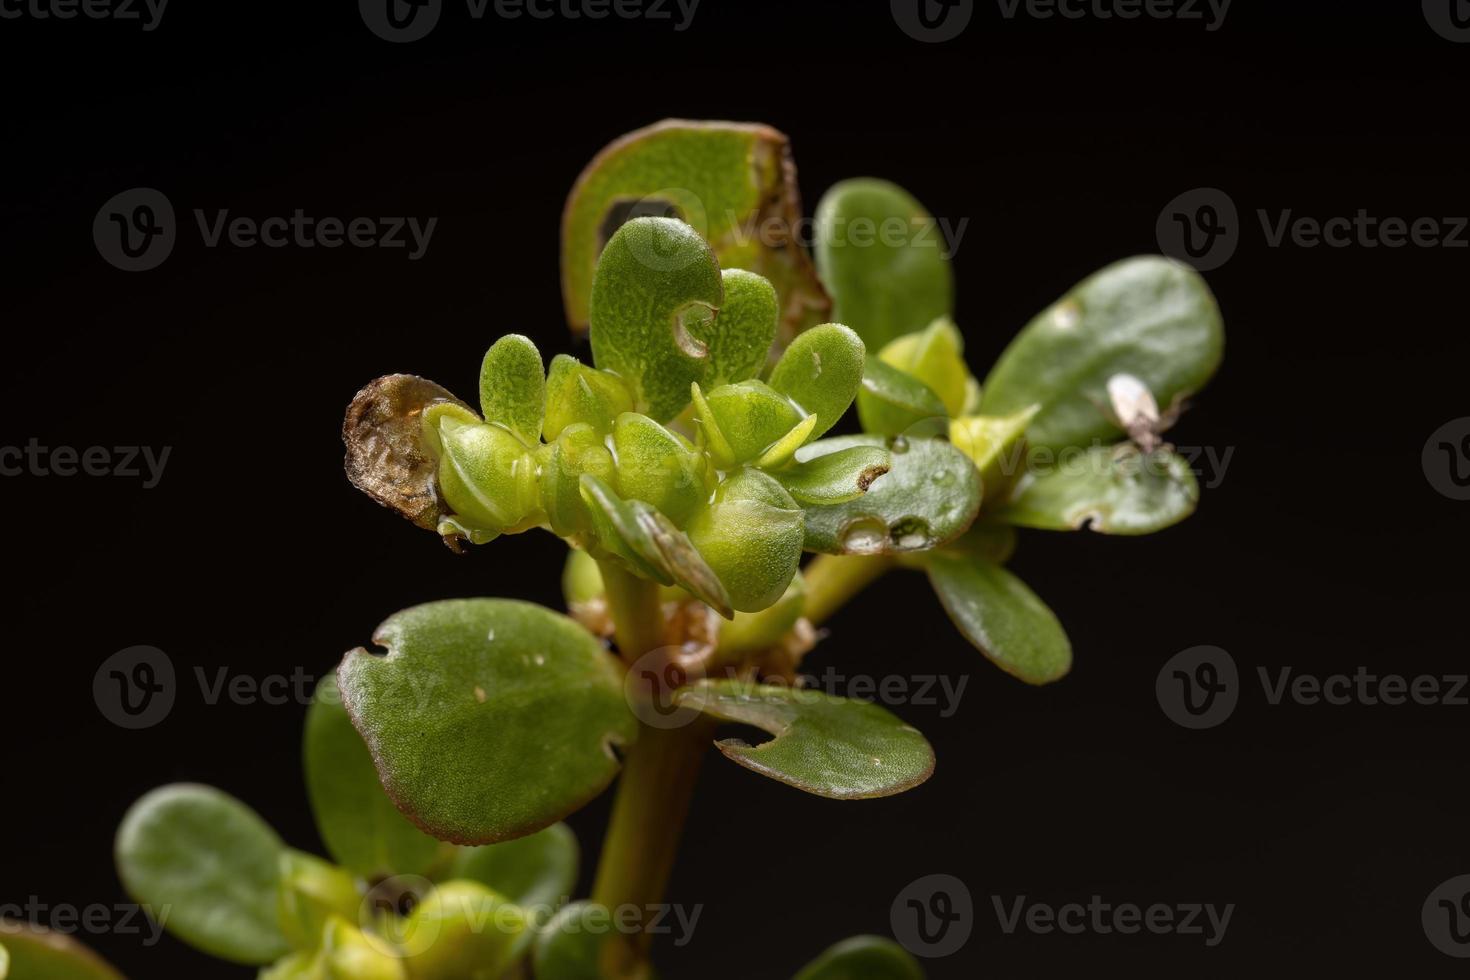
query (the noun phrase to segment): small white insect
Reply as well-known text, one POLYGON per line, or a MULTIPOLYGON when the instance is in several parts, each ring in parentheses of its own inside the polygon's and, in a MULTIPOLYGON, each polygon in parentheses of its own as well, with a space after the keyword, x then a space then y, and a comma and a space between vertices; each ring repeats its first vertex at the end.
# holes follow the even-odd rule
POLYGON ((1146 454, 1166 445, 1160 436, 1176 423, 1182 411, 1181 398, 1176 397, 1168 410, 1161 413, 1154 396, 1145 383, 1131 374, 1121 373, 1110 377, 1106 385, 1110 403, 1112 420, 1126 432, 1133 444, 1146 454))

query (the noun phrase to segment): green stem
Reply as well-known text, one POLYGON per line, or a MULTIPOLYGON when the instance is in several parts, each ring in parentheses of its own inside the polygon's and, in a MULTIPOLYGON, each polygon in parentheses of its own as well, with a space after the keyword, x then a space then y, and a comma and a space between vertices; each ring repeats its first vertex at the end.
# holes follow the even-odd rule
POLYGON ((803 570, 806 592, 804 615, 813 625, 821 625, 854 596, 895 566, 896 560, 890 555, 819 555, 803 570))
MULTIPOLYGON (((662 903, 700 767, 713 731, 712 723, 698 717, 684 727, 662 729, 640 724, 639 736, 626 756, 593 887, 592 900, 612 910, 634 906, 644 916, 649 906, 662 903)), ((615 637, 624 660, 629 663, 664 644, 662 615, 656 586, 612 563, 600 563, 609 611, 613 617, 615 637)), ((639 976, 652 935, 644 929, 629 938, 617 965, 620 976, 639 976)))
POLYGON ((624 661, 630 664, 648 652, 663 645, 663 617, 656 583, 637 576, 616 563, 599 561, 598 565, 602 577, 608 609, 613 619, 618 650, 624 661))

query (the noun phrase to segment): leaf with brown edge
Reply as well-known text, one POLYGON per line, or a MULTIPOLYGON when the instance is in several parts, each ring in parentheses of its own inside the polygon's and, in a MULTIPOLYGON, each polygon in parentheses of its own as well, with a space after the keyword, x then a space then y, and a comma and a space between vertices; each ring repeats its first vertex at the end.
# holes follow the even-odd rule
POLYGON ((690 224, 713 246, 721 267, 745 269, 769 279, 780 299, 781 337, 784 343, 804 329, 825 320, 830 304, 809 254, 796 236, 804 217, 787 136, 769 126, 734 122, 667 119, 621 137, 601 150, 580 174, 566 202, 562 223, 561 261, 563 297, 569 323, 578 331, 587 329, 593 270, 605 244, 624 221, 641 216, 677 217, 690 224))
POLYGON ((421 415, 431 405, 447 402, 469 409, 448 390, 427 379, 403 373, 379 377, 360 390, 349 405, 343 422, 343 440, 346 446, 344 467, 350 482, 384 507, 392 509, 419 527, 435 531, 446 510, 437 488, 437 463, 422 443, 421 415))
POLYGON ((459 844, 485 844, 521 837, 547 827, 585 805, 606 787, 620 767, 614 747, 630 745, 637 738, 638 725, 624 698, 621 671, 615 658, 587 631, 571 619, 530 603, 499 599, 466 599, 429 603, 399 612, 379 626, 373 641, 388 650, 384 656, 360 648, 347 654, 337 672, 344 705, 374 758, 384 788, 403 813, 433 837, 459 844))
POLYGON ((689 706, 717 720, 752 725, 775 737, 755 747, 735 738, 715 742, 722 754, 749 769, 812 794, 833 799, 863 799, 895 795, 925 782, 933 772, 935 762, 933 750, 923 735, 878 705, 828 695, 819 691, 776 685, 758 685, 728 680, 704 681, 680 690, 675 696, 678 705, 689 706))

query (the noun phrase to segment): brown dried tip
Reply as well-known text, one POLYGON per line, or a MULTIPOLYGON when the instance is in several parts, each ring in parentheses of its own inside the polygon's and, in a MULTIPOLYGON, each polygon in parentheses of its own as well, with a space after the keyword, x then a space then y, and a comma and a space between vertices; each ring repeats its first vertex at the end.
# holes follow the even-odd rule
POLYGON ((436 464, 423 448, 420 429, 422 412, 431 404, 447 401, 465 405, 449 391, 429 380, 412 375, 398 374, 378 378, 359 391, 348 407, 343 425, 343 440, 347 449, 343 465, 350 482, 380 504, 394 510, 421 528, 436 531, 444 508, 437 489, 436 464))

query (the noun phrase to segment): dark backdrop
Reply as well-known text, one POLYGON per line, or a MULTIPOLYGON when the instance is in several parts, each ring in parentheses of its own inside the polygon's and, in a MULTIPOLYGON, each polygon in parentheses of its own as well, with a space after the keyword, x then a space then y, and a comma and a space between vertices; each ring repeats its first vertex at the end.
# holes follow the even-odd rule
MULTIPOLYGON (((557 603, 561 546, 540 533, 506 539, 460 558, 351 489, 341 473, 340 412, 360 385, 383 372, 416 372, 468 393, 487 343, 510 330, 530 334, 547 354, 580 349, 564 328, 557 278, 558 216, 567 188, 588 158, 615 135, 666 116, 769 121, 792 136, 807 206, 843 176, 879 174, 911 188, 937 216, 969 222, 956 256, 959 314, 972 364, 982 372, 1022 323, 1085 274, 1116 258, 1155 250, 1155 218, 1176 193, 1213 185, 1240 207, 1242 239, 1232 260, 1208 274, 1228 324, 1225 366, 1173 434, 1178 443, 1235 449, 1227 474, 1186 524, 1147 539, 1027 533, 1013 565, 1057 610, 1076 646, 1076 669, 1059 685, 1031 690, 990 667, 948 626, 921 577, 900 576, 839 615, 810 665, 873 674, 969 676, 959 711, 895 707, 934 741, 940 765, 927 786, 894 799, 843 805, 805 796, 713 757, 705 769, 670 900, 705 907, 692 945, 658 952, 672 977, 786 977, 827 943, 856 932, 890 933, 889 903, 915 877, 946 872, 967 882, 978 917, 964 950, 929 964, 932 977, 1055 976, 1072 969, 1127 967, 1140 976, 1235 976, 1248 966, 1448 975, 1457 963, 1432 949, 1420 925, 1420 905, 1441 881, 1466 872, 1465 707, 1267 705, 1254 670, 1463 672, 1465 507, 1432 489, 1419 458, 1431 431, 1466 412, 1466 249, 1269 247, 1254 212, 1442 218, 1466 214, 1464 101, 1470 49, 1437 36, 1416 3, 1236 3, 1218 31, 1197 22, 1005 19, 986 1, 957 41, 921 44, 900 31, 885 3, 703 0, 687 32, 663 22, 469 21, 456 3, 428 39, 394 46, 371 36, 351 4, 177 4, 152 32, 118 22, 0 20, 4 166, 1 424, 6 445, 173 447, 162 481, 24 476, 1 480, 7 574, 0 697, 9 748, 0 787, 0 902, 123 902, 110 858, 112 828, 133 798, 165 780, 210 781, 251 802, 297 847, 318 848, 297 764, 303 706, 203 704, 192 670, 321 675, 395 609, 434 598, 487 594, 557 603), (194 207, 246 215, 438 216, 424 259, 377 249, 204 249, 191 218, 194 207), (1004 934, 991 899, 1108 901, 1236 903, 1225 942, 1211 949, 1198 937, 1004 934), (1239 709, 1223 727, 1191 733, 1164 717, 1153 684, 1165 659, 1199 643, 1228 649, 1247 678, 1239 709), (180 242, 161 268, 129 275, 103 263, 89 229, 104 200, 136 185, 162 189, 180 213, 180 242), (184 687, 167 721, 137 733, 111 726, 92 701, 92 674, 110 653, 142 643, 165 650, 184 687)), ((168 940, 108 934, 84 937, 135 976, 244 976, 168 940)), ((572 819, 592 864, 607 809, 606 796, 572 819)))

